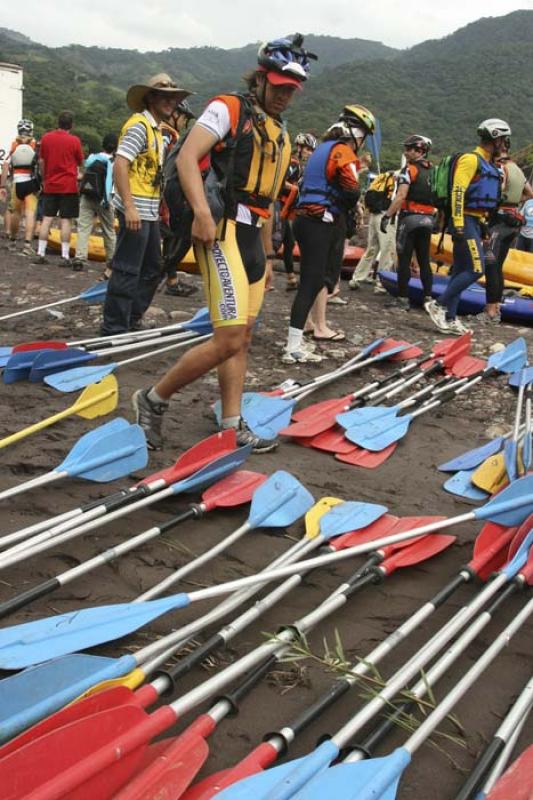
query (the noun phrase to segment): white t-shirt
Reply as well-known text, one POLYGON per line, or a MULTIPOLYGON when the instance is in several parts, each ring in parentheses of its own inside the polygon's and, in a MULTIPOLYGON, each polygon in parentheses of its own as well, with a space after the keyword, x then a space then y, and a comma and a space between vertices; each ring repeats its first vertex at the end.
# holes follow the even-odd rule
MULTIPOLYGON (((212 134, 220 141, 224 139, 231 129, 230 113, 227 104, 219 100, 213 100, 206 108, 197 120, 196 124, 199 125, 212 134)), ((256 223, 252 217, 252 213, 246 205, 239 203, 237 207, 236 221, 244 224, 261 226, 263 221, 261 218, 256 223)))

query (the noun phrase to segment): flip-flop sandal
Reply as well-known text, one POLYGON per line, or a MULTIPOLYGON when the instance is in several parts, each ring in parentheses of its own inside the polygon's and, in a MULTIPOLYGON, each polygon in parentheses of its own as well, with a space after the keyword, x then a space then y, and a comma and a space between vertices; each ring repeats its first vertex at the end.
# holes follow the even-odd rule
POLYGON ((340 342, 345 341, 346 337, 345 333, 341 331, 337 331, 332 335, 328 337, 321 337, 314 335, 312 337, 314 341, 321 342, 340 342))

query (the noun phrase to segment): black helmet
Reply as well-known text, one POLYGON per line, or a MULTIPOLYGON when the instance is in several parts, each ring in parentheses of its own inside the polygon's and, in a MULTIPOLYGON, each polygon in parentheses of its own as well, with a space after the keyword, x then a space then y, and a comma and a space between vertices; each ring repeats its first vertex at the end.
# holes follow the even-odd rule
POLYGON ((422 149, 426 156, 432 146, 432 140, 428 137, 422 135, 414 134, 407 137, 403 143, 404 148, 408 148, 415 147, 422 149))

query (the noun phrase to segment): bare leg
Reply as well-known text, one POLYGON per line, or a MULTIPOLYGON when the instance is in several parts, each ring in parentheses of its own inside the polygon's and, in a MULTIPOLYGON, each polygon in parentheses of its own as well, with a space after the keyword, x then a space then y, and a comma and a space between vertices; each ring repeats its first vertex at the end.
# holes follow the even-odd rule
POLYGON ((17 210, 13 211, 11 215, 9 233, 9 237, 13 240, 17 239, 20 223, 20 219, 21 217, 20 212, 17 208, 17 210))
POLYGON ((61 241, 63 243, 70 243, 71 229, 71 220, 62 218, 60 219, 61 241))
POLYGON ((47 241, 51 225, 53 218, 44 216, 42 220, 39 229, 39 240, 43 241, 47 241))
POLYGON ((24 233, 25 242, 30 245, 32 244, 33 236, 35 225, 35 212, 31 211, 27 211, 25 215, 25 235, 24 233))
POLYGON ((222 418, 240 416, 241 410, 241 401, 246 373, 247 365, 248 351, 252 336, 255 319, 251 318, 245 329, 244 340, 240 350, 230 358, 218 365, 218 376, 221 394, 222 412, 222 418))
POLYGON ((312 318, 314 322, 314 335, 320 338, 331 338, 336 332, 328 326, 326 315, 327 301, 328 295, 327 288, 323 287, 318 294, 311 310, 312 318))

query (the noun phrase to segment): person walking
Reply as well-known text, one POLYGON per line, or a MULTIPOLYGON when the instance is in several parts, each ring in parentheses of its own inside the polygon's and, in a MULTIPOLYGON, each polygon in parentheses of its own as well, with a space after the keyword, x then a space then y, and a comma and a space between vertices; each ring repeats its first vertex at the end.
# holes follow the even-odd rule
POLYGON ((308 76, 310 55, 303 47, 303 36, 295 35, 263 44, 259 50, 257 67, 246 76, 248 91, 245 95, 220 95, 210 102, 191 130, 178 155, 177 169, 181 186, 194 215, 192 230, 196 258, 200 268, 214 332, 210 340, 187 351, 155 385, 135 392, 132 400, 138 422, 145 431, 149 447, 159 450, 163 445, 162 421, 173 395, 217 366, 221 396, 223 429, 235 429, 239 445, 251 444, 255 452, 265 452, 276 447, 276 441, 263 439, 250 431, 241 416, 241 401, 247 365, 247 355, 253 328, 263 300, 268 258, 271 267, 272 250, 270 220, 274 201, 279 197, 290 161, 290 140, 281 116, 308 76), (208 156, 218 175, 228 170, 228 151, 231 155, 232 168, 227 174, 223 216, 217 226, 207 201, 200 166, 208 156))
POLYGON ((425 304, 425 308, 436 327, 443 332, 461 335, 469 330, 456 318, 461 292, 481 277, 485 269, 485 254, 483 240, 488 238, 486 223, 489 215, 499 204, 501 197, 502 173, 495 162, 502 153, 510 149, 511 128, 506 121, 495 118, 491 118, 481 122, 476 130, 481 142, 473 151, 459 156, 453 168, 451 191, 451 215, 450 230, 453 242, 453 263, 447 288, 438 301, 432 300, 425 304))
POLYGON ((38 264, 47 264, 46 253, 49 232, 53 220, 58 214, 60 218, 61 252, 60 266, 70 266, 69 252, 72 221, 79 217, 78 175, 84 158, 80 139, 71 133, 74 122, 73 114, 69 111, 64 111, 59 114, 56 130, 45 133, 41 141, 39 151, 39 167, 43 182, 43 218, 40 225, 37 256, 31 263, 38 264))
POLYGON ((102 142, 102 148, 99 153, 90 155, 85 162, 85 171, 80 184, 80 210, 77 227, 77 238, 75 255, 71 263, 74 271, 80 271, 85 268, 88 257, 89 239, 93 229, 94 222, 96 217, 101 226, 106 258, 106 269, 103 276, 109 279, 111 272, 111 262, 115 251, 116 237, 114 226, 114 210, 111 198, 113 178, 113 160, 118 144, 118 139, 115 133, 109 133, 104 136, 102 142))
POLYGON ((151 303, 161 277, 161 246, 159 220, 164 143, 160 127, 162 121, 170 119, 180 101, 191 93, 179 88, 167 74, 162 73, 152 77, 144 84, 137 84, 129 87, 126 98, 127 104, 133 112, 122 128, 113 167, 115 190, 113 200, 118 218, 119 228, 111 275, 104 305, 101 334, 106 336, 139 329, 142 325, 142 317, 151 303))
POLYGON ((21 253, 25 256, 34 256, 32 244, 35 227, 36 213, 40 183, 38 175, 37 152, 37 144, 34 138, 34 129, 33 122, 28 119, 21 119, 17 125, 17 135, 10 148, 8 156, 4 161, 0 185, 8 202, 9 216, 8 236, 11 250, 16 251, 18 234, 22 216, 24 216, 24 245, 21 253))
POLYGON ((358 104, 345 106, 338 119, 326 132, 321 143, 308 161, 301 183, 294 230, 300 251, 300 283, 291 311, 287 341, 282 357, 284 363, 318 362, 322 358, 305 344, 303 338, 306 322, 313 306, 314 338, 318 341, 342 341, 346 336, 340 331, 334 331, 327 325, 325 312, 328 294, 333 292, 342 263, 346 230, 346 214, 355 207, 359 198, 359 189, 356 154, 367 136, 375 130, 375 119, 369 110, 358 104))
POLYGON ((364 205, 368 213, 368 236, 366 249, 355 269, 349 282, 349 288, 358 290, 363 282, 377 285, 372 273, 377 265, 382 270, 393 270, 396 262, 395 245, 396 227, 392 219, 384 234, 380 228, 381 220, 385 211, 389 210, 396 187, 397 172, 387 171, 376 176, 370 183, 364 197, 364 205))
POLYGON ((430 261, 430 245, 435 219, 436 210, 432 202, 432 192, 430 182, 431 165, 427 157, 432 145, 431 139, 423 135, 415 134, 408 137, 403 143, 406 163, 398 177, 398 188, 396 196, 381 218, 380 229, 385 234, 393 216, 399 213, 396 234, 396 247, 398 258, 398 297, 386 301, 385 306, 398 308, 409 312, 408 286, 411 275, 411 262, 414 254, 416 254, 424 295, 424 302, 431 300, 433 276, 430 261))

